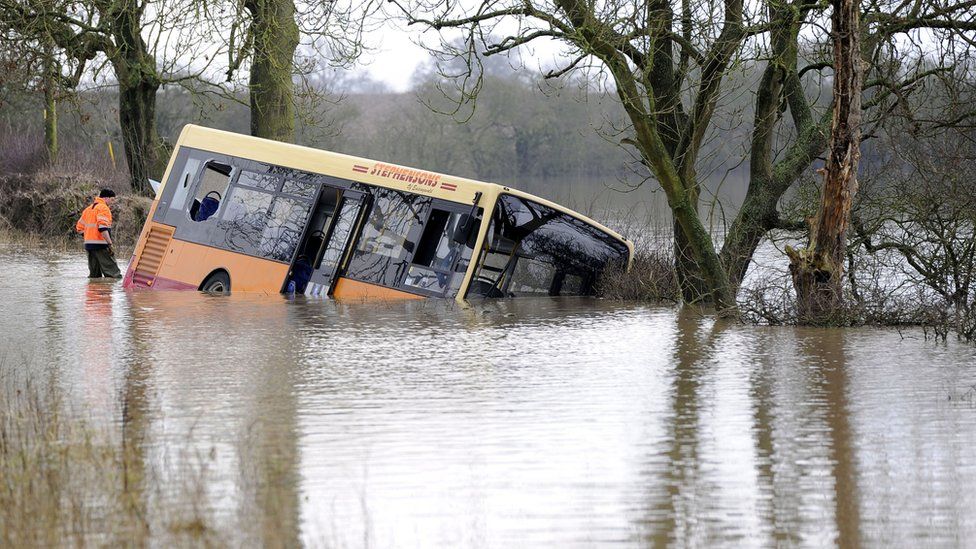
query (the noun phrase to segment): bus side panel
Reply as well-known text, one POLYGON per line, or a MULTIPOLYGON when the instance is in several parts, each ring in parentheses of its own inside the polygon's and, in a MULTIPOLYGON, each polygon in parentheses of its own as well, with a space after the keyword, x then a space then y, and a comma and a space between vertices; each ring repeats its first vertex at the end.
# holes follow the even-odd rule
POLYGON ((159 271, 156 287, 197 289, 208 275, 218 269, 225 269, 230 276, 232 292, 257 292, 276 293, 280 292, 289 269, 289 265, 175 239, 171 242, 169 255, 175 259, 166 258, 159 271))
POLYGON ((335 299, 388 299, 393 300, 416 299, 423 299, 423 296, 421 296, 385 287, 362 282, 340 277, 336 282, 332 297, 335 299))

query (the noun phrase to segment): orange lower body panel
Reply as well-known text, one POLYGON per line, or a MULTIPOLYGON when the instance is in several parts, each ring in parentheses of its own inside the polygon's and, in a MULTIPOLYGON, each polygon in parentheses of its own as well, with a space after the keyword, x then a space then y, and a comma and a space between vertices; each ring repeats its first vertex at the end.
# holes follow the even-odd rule
POLYGON ((183 241, 171 240, 157 275, 158 278, 181 283, 197 288, 214 270, 223 269, 229 273, 232 292, 250 292, 279 293, 283 285, 289 269, 288 265, 183 241))

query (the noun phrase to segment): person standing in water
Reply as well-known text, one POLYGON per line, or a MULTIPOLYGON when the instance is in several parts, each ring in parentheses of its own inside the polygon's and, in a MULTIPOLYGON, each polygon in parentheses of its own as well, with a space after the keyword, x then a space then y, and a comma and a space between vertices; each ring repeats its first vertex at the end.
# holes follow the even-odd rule
POLYGON ((84 245, 88 256, 89 278, 98 278, 102 277, 121 278, 121 273, 115 261, 111 238, 112 218, 110 206, 115 200, 116 194, 110 189, 101 189, 98 195, 90 206, 86 207, 76 225, 76 231, 84 235, 84 245))

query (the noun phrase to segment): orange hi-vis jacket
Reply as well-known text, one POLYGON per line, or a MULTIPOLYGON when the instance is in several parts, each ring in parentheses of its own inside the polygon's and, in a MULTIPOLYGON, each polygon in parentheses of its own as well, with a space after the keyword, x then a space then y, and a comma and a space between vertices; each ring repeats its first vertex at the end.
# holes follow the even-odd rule
POLYGON ((94 202, 91 206, 86 207, 76 224, 76 231, 84 234, 84 244, 108 244, 103 235, 101 230, 111 229, 112 225, 112 215, 109 207, 102 198, 95 198, 94 202))

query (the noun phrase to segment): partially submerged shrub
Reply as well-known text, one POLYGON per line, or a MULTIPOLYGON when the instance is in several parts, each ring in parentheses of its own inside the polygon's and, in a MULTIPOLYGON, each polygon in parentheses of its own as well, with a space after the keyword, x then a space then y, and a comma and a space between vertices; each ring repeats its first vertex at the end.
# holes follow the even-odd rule
POLYGON ((674 268, 674 261, 672 255, 662 250, 649 247, 636 251, 629 271, 622 266, 615 266, 604 272, 597 284, 597 296, 620 300, 653 301, 677 301, 679 296, 677 277, 674 268))
MULTIPOLYGON (((919 327, 926 336, 945 341, 951 333, 966 341, 976 341, 976 317, 973 313, 974 307, 955 307, 939 297, 915 288, 895 291, 882 285, 879 280, 873 280, 871 284, 860 284, 856 293, 848 292, 842 306, 831 317, 820 319, 815 325, 837 327, 866 326, 903 327, 919 327)), ((808 325, 812 324, 798 316, 795 293, 789 278, 781 275, 768 275, 752 282, 740 291, 739 310, 744 321, 764 325, 808 325)))

